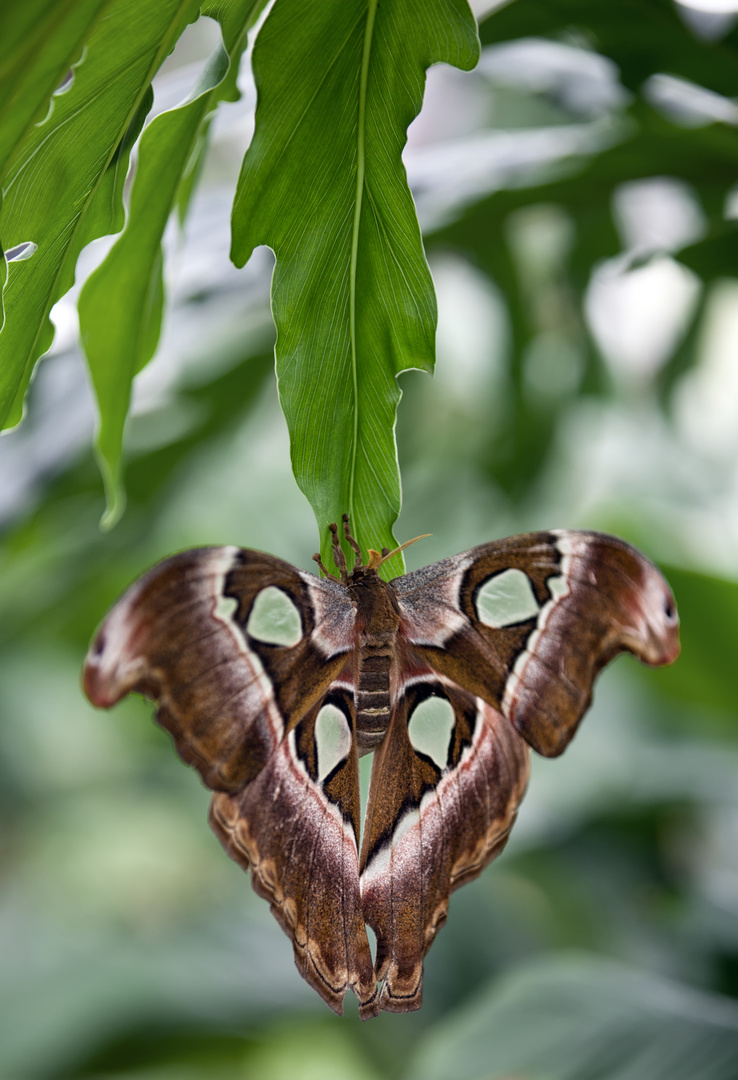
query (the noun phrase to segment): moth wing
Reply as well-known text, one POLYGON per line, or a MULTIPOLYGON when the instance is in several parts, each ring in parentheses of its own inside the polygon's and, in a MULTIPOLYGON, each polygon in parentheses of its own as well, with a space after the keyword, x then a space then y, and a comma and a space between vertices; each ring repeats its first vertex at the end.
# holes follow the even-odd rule
POLYGON ((428 665, 483 698, 507 717, 535 750, 548 757, 560 754, 571 739, 591 701, 593 683, 600 669, 619 652, 630 651, 647 665, 671 663, 679 653, 678 622, 673 595, 658 569, 633 547, 618 539, 595 532, 529 533, 481 546, 392 581, 402 615, 402 635, 428 665))
POLYGON ((305 979, 340 1016, 347 987, 358 996, 361 1017, 368 1018, 378 1012, 378 994, 360 900, 358 865, 358 844, 360 804, 353 686, 336 680, 328 691, 282 739, 257 776, 238 793, 216 792, 211 802, 210 823, 229 854, 246 869, 250 867, 255 890, 268 901, 280 925, 293 940, 296 965, 305 979), (328 716, 333 728, 333 739, 324 731, 317 730, 328 716))
POLYGON ((423 958, 446 917, 450 892, 475 876, 503 849, 528 781, 530 750, 507 720, 486 701, 428 669, 420 673, 417 658, 412 665, 414 674, 403 683, 386 736, 374 757, 361 860, 361 884, 364 919, 375 931, 377 942, 375 974, 382 983, 379 1008, 401 1013, 421 1006, 423 958))
POLYGON ((251 870, 254 889, 269 900, 276 918, 293 939, 297 968, 335 1011, 340 1012, 346 987, 352 987, 366 1016, 375 1011, 376 987, 361 906, 358 875, 359 790, 352 680, 352 649, 354 611, 341 586, 305 573, 270 555, 228 547, 190 550, 163 561, 137 581, 111 610, 94 640, 85 665, 84 687, 92 703, 109 708, 129 692, 139 692, 157 702, 157 721, 171 733, 179 755, 198 770, 206 786, 213 790, 210 823, 232 858, 251 870), (327 716, 337 732, 338 749, 321 751, 319 734, 327 716))

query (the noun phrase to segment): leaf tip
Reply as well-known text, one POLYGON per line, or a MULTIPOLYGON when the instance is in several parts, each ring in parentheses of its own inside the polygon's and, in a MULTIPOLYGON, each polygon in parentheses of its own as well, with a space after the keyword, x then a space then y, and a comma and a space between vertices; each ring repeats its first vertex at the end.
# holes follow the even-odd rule
POLYGON ((120 478, 120 470, 112 468, 110 463, 100 450, 99 445, 96 449, 96 455, 104 486, 106 501, 106 508, 100 520, 99 527, 102 533, 110 532, 122 518, 126 505, 126 494, 120 478))
POLYGON ((125 507, 125 498, 118 498, 113 503, 108 505, 99 522, 99 527, 101 532, 106 533, 112 530, 122 517, 125 507))

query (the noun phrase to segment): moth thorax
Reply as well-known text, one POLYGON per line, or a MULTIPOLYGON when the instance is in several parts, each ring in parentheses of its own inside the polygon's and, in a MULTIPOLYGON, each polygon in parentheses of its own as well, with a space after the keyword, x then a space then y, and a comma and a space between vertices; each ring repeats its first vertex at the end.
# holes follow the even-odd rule
POLYGON ((400 625, 400 615, 394 590, 373 571, 349 584, 351 598, 356 608, 356 629, 358 634, 360 647, 376 641, 393 641, 400 625))

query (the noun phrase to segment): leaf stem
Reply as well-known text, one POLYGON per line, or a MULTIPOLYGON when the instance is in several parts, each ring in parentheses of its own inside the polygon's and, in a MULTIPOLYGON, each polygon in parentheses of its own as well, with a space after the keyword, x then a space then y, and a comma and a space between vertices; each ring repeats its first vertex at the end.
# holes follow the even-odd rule
POLYGON ((365 140, 366 98, 369 66, 374 25, 378 0, 369 0, 365 30, 360 80, 357 143, 357 165, 355 199, 351 252, 350 279, 350 329, 351 359, 354 403, 352 449, 349 482, 349 516, 354 519, 354 487, 358 441, 358 367, 356 329, 356 285, 360 224, 365 176, 365 140))

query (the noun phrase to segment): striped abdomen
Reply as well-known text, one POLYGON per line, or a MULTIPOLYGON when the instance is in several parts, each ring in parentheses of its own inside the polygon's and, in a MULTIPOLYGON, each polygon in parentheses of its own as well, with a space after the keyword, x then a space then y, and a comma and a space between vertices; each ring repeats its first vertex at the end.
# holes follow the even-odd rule
POLYGON ((357 712, 356 721, 359 751, 374 749, 382 741, 389 721, 391 708, 390 683, 390 673, 392 658, 394 651, 394 634, 379 634, 361 648, 359 656, 359 666, 355 699, 357 712))
POLYGON ((355 567, 356 579, 349 585, 356 610, 357 650, 356 654, 355 693, 357 740, 360 753, 372 750, 380 744, 387 729, 391 713, 391 673, 400 621, 399 611, 393 589, 372 570, 359 573, 355 567))

